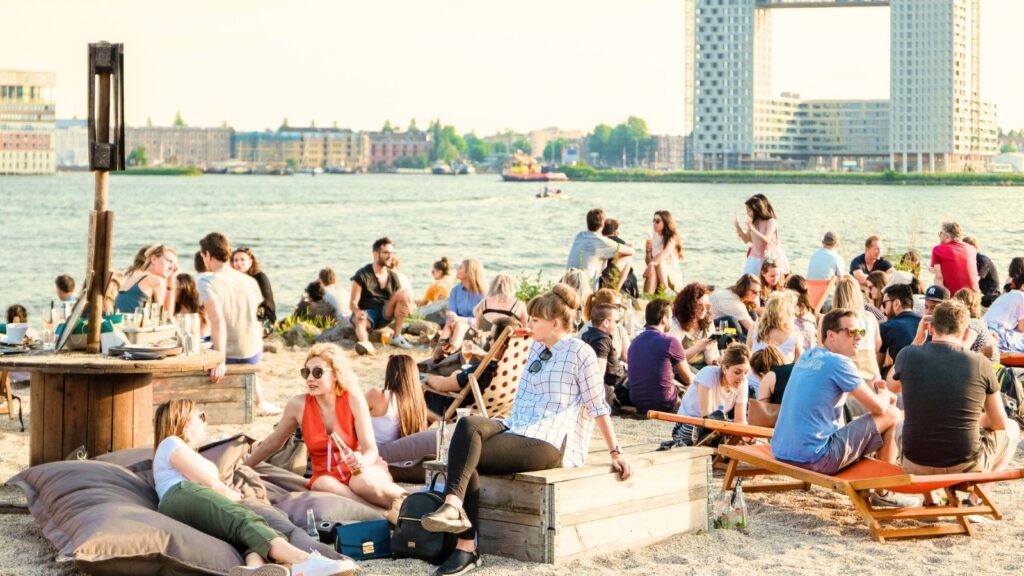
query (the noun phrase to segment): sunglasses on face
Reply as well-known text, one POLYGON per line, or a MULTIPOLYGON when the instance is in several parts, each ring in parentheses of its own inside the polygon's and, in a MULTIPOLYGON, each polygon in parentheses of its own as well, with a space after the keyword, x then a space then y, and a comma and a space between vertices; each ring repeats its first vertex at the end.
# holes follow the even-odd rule
POLYGON ((532 363, 531 364, 528 369, 529 373, 534 374, 539 372, 543 368, 543 363, 551 359, 552 355, 551 349, 546 349, 540 353, 539 358, 532 363))
POLYGON ((655 218, 651 221, 655 224, 663 223, 662 222, 662 220, 658 218, 655 218))
POLYGON ((866 329, 861 327, 848 327, 850 328, 841 329, 837 332, 845 332, 851 337, 864 337, 866 334, 866 329))
POLYGON ((330 372, 322 367, 318 366, 311 369, 307 367, 304 367, 299 371, 302 378, 307 379, 311 375, 316 379, 321 379, 325 372, 330 372))

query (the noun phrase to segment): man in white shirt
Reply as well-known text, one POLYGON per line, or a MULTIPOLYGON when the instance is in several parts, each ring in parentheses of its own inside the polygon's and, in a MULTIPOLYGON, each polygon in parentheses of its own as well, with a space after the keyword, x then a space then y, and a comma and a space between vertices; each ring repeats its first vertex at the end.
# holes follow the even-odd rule
POLYGON ((832 232, 826 232, 823 238, 821 247, 811 255, 808 268, 807 280, 827 280, 833 277, 842 275, 846 269, 846 265, 842 257, 837 253, 838 237, 832 232))
POLYGON ((599 278, 606 262, 614 258, 615 265, 623 275, 628 270, 634 249, 630 244, 619 244, 601 234, 605 219, 603 210, 597 208, 589 210, 586 217, 587 230, 579 232, 574 239, 568 256, 567 265, 568 270, 574 268, 583 270, 591 285, 599 278))

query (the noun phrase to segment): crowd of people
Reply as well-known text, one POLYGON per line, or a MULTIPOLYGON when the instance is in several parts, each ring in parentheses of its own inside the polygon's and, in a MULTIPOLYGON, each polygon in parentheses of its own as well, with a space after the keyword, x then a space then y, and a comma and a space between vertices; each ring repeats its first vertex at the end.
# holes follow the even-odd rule
MULTIPOLYGON (((487 281, 483 264, 468 257, 454 269, 446 256, 433 263, 431 286, 418 298, 399 268, 394 243, 385 236, 372 243, 372 261, 353 273, 346 293, 332 268, 324 268, 306 288, 294 314, 304 317, 327 317, 354 329, 356 354, 374 354, 369 333, 393 325, 392 348, 413 348, 401 329, 416 310, 442 310, 444 318, 429 362, 418 364, 406 353, 390 356, 381 386, 362 391, 342 347, 327 343, 313 345, 299 371, 306 388, 280 409, 256 390, 259 413, 281 417, 273 432, 246 460, 250 466, 268 459, 300 428, 313 465, 308 487, 365 503, 394 521, 406 493, 388 473, 387 447, 406 438, 429 435, 422 457, 434 450, 434 423, 449 410, 452 393, 466 388, 472 376, 483 389, 494 376, 502 350, 492 349, 506 330, 528 330, 533 340, 509 416, 501 418, 460 418, 451 440, 444 506, 423 518, 424 529, 457 534, 457 548, 434 574, 461 574, 481 565, 475 539, 479 520, 479 475, 521 472, 584 464, 594 428, 598 429, 623 480, 633 471, 617 442, 610 414, 657 410, 775 427, 772 450, 777 459, 830 475, 869 454, 917 474, 997 470, 1007 466, 1020 438, 1017 423, 1004 412, 995 366, 1002 352, 1024 352, 1024 257, 1012 260, 1007 284, 1001 286, 995 265, 954 221, 942 224, 927 267, 912 249, 895 264, 886 258, 881 237, 872 234, 847 266, 836 233, 826 232, 804 275, 795 274, 784 250, 775 211, 766 195, 749 197, 733 226, 747 253, 735 283, 718 289, 684 275, 683 239, 671 212, 655 211, 643 254, 618 235, 618 223, 599 209, 590 210, 569 248, 565 276, 552 289, 526 302, 517 299, 513 278, 500 272, 487 281), (922 271, 934 274, 931 286, 921 281, 922 271), (626 318, 640 312, 642 328, 626 318)), ((111 305, 124 311, 155 302, 176 313, 199 313, 205 335, 226 360, 209 372, 213 382, 223 377, 226 364, 260 362, 264 337, 279 322, 270 281, 251 249, 233 249, 225 235, 214 232, 199 240, 194 275, 178 271, 177 251, 161 244, 145 246, 122 277, 111 305)), ((195 452, 205 425, 204 415, 186 401, 172 401, 158 409, 156 460, 161 511, 248 549, 247 564, 316 562, 238 508, 236 495, 211 475, 195 452)), ((677 424, 663 449, 699 443, 700 428, 677 424)), ((870 497, 873 506, 906 506, 909 497, 879 490, 870 497)), ((74 298, 74 280, 64 275, 55 279, 58 299, 74 298)), ((11 306, 7 322, 28 319, 23 307, 11 306)))

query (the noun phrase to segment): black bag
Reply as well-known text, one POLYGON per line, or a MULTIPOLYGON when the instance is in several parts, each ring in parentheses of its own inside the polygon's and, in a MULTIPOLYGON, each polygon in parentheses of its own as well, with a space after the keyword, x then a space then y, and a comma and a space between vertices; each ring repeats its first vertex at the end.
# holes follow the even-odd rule
POLYGON ((439 474, 435 474, 427 491, 411 494, 403 502, 399 512, 398 522, 392 534, 391 550, 395 558, 414 558, 423 560, 435 565, 441 564, 455 550, 456 538, 454 534, 429 532, 423 529, 421 522, 422 517, 439 509, 444 502, 444 496, 434 489, 439 474))
POLYGON ((1008 417, 1016 421, 1019 425, 1024 426, 1024 370, 999 365, 996 369, 997 378, 1000 385, 1004 407, 1008 417))

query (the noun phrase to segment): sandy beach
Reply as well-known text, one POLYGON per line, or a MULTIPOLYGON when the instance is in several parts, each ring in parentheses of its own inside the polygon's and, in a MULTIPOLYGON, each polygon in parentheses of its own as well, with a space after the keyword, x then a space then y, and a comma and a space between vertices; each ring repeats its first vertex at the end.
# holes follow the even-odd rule
MULTIPOLYGON (((1020 571, 1024 556, 1020 544, 1024 539, 1024 481, 995 485, 988 491, 1005 516, 1000 522, 978 525, 975 538, 956 537, 879 544, 870 540, 863 525, 846 498, 816 488, 809 492, 746 495, 751 515, 749 533, 725 531, 678 536, 642 549, 594 557, 557 566, 529 564, 487 555, 479 575, 530 573, 563 576, 578 574, 693 574, 746 576, 756 574, 816 575, 821 573, 871 575, 906 574, 1006 574, 1020 571)), ((0 514, 0 575, 83 575, 69 563, 56 563, 54 550, 29 514, 0 514)), ((304 350, 288 350, 266 355, 262 367, 262 380, 268 396, 280 405, 303 388, 297 373, 305 354, 304 350)), ((17 421, 0 415, 0 479, 4 480, 28 467, 28 432, 20 433, 17 421)), ((656 442, 668 437, 671 424, 615 418, 616 430, 623 443, 656 442)), ((349 356, 363 388, 380 385, 388 355, 379 349, 376 357, 349 356)), ((423 562, 404 560, 364 562, 365 574, 429 574, 433 568, 423 562)), ((258 439, 270 432, 277 418, 260 416, 253 424, 242 427, 213 425, 210 430, 211 439, 242 431, 258 439)), ((0 486, 0 503, 25 503, 19 489, 0 486)), ((13 390, 24 399, 26 421, 32 417, 28 387, 13 390)), ((1022 454, 1018 451, 1013 465, 1022 467, 1022 454)), ((721 473, 716 473, 714 495, 721 483, 721 473)))

